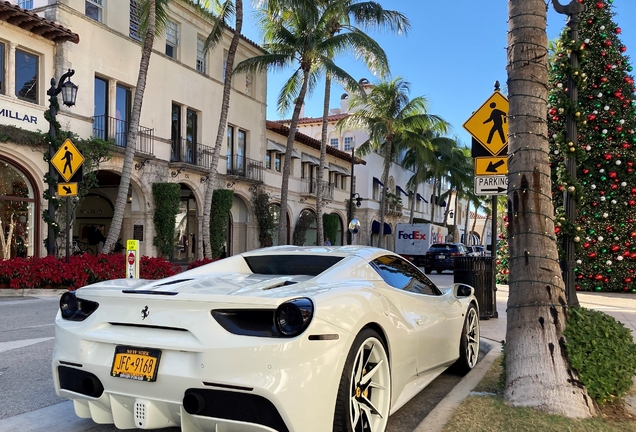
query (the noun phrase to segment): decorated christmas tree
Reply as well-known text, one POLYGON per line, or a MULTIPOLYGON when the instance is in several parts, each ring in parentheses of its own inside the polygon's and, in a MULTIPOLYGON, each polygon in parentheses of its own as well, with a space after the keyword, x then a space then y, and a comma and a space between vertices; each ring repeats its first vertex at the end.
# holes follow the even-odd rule
POLYGON ((575 285, 577 290, 636 292, 636 133, 636 102, 634 80, 630 74, 633 70, 620 39, 621 30, 613 20, 612 0, 578 0, 588 8, 580 17, 578 41, 571 40, 565 30, 557 43, 551 60, 550 81, 551 90, 548 102, 548 117, 553 177, 553 194, 556 216, 556 230, 560 246, 564 232, 570 234, 577 244, 576 252, 575 285), (565 216, 563 205, 563 194, 565 190, 575 193, 577 214, 574 223, 570 223, 565 216), (566 116, 569 112, 575 117, 578 128, 578 144, 574 144, 566 135, 566 116), (579 93, 577 105, 570 101, 567 80, 570 73, 575 78, 579 93), (565 167, 565 155, 576 155, 577 179, 570 178, 565 167), (572 71, 569 55, 579 54, 579 67, 572 71))
POLYGON ((507 237, 507 228, 508 224, 506 215, 502 217, 503 223, 501 228, 500 226, 498 236, 496 258, 495 265, 496 263, 496 276, 495 274, 496 284, 502 284, 507 285, 509 278, 509 247, 507 237))

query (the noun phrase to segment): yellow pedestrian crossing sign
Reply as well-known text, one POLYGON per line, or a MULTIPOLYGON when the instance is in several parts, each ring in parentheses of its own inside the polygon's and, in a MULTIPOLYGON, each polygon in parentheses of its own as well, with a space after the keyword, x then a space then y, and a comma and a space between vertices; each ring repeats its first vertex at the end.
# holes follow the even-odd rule
POLYGON ((78 192, 78 185, 77 181, 72 183, 58 183, 58 196, 61 197, 77 196, 78 192))
POLYGON ((508 145, 508 111, 509 103, 506 97, 496 90, 476 112, 464 123, 463 127, 493 156, 497 156, 508 145))
POLYGON ((51 160, 51 162, 63 179, 68 182, 82 165, 85 159, 69 138, 67 138, 55 154, 51 160))

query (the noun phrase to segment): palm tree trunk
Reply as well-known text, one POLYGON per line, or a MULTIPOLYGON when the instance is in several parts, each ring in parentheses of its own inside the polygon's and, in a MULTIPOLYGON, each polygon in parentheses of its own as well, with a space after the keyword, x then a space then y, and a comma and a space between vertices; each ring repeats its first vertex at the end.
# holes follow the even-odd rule
POLYGON ((568 417, 585 418, 594 414, 594 405, 579 381, 577 372, 570 367, 563 343, 567 309, 556 239, 544 233, 554 233, 553 207, 549 194, 543 193, 551 189, 550 166, 546 117, 548 93, 548 59, 546 26, 547 16, 545 0, 509 0, 508 63, 509 113, 509 153, 515 155, 510 164, 508 198, 508 230, 510 257, 510 287, 507 313, 506 356, 506 380, 505 399, 512 406, 532 407, 568 417))
POLYGON ((324 171, 326 160, 327 134, 329 107, 331 84, 331 77, 329 73, 326 73, 325 90, 321 135, 320 165, 318 170, 317 177, 318 188, 317 191, 316 212, 317 216, 317 244, 319 245, 323 244, 324 238, 322 213, 323 215, 323 209, 322 202, 324 193, 322 187, 324 171))
POLYGON ((290 125, 285 156, 281 186, 280 217, 278 231, 278 245, 284 245, 288 244, 287 233, 287 208, 289 181, 291 166, 291 156, 301 109, 307 92, 310 70, 307 68, 303 70, 303 82, 300 91, 296 100, 294 109, 290 125))
MULTIPOLYGON (((476 205, 475 209, 474 214, 472 225, 470 232, 472 234, 475 230, 477 219, 477 214, 479 209, 479 205, 476 205)), ((481 241, 482 240, 481 244, 485 245, 485 240, 483 236, 484 235, 482 231, 481 241)), ((467 221, 468 223, 468 218, 467 221)))
POLYGON ((121 231, 123 222, 123 218, 126 206, 134 158, 136 151, 136 145, 143 99, 149 66, 155 34, 156 14, 156 4, 154 0, 149 2, 149 10, 148 27, 144 38, 137 82, 133 103, 127 138, 121 177, 116 200, 112 219, 107 238, 102 249, 102 253, 110 253, 119 238, 121 231))
POLYGON ((242 29, 243 17, 243 9, 242 0, 236 0, 235 7, 236 20, 234 33, 228 51, 227 62, 224 79, 224 83, 221 109, 215 144, 211 160, 211 164, 207 184, 203 209, 202 228, 203 253, 206 258, 212 259, 212 250, 210 242, 210 221, 212 200, 213 192, 216 186, 216 182, 218 171, 218 163, 220 156, 221 148, 226 135, 227 123, 231 92, 235 57, 239 42, 242 29))
POLYGON ((465 216, 464 229, 464 243, 468 245, 472 245, 472 236, 469 236, 468 227, 469 221, 470 207, 471 201, 467 199, 466 218, 465 216))
POLYGON ((378 247, 384 248, 384 225, 387 202, 387 189, 389 174, 390 167, 392 162, 391 156, 392 152, 392 139, 388 137, 386 147, 386 151, 384 163, 384 168, 382 177, 382 181, 384 185, 382 189, 380 212, 380 225, 379 232, 378 247))
POLYGON ((436 178, 434 178, 433 186, 432 190, 433 192, 430 205, 431 207, 431 223, 434 223, 435 215, 435 208, 437 183, 438 180, 436 176, 436 178))
MULTIPOLYGON (((411 201, 410 210, 409 223, 413 225, 414 214, 418 191, 419 184, 417 182, 414 187, 413 196, 413 200, 411 201)), ((415 178, 418 178, 420 169, 418 168, 415 175, 415 178)))

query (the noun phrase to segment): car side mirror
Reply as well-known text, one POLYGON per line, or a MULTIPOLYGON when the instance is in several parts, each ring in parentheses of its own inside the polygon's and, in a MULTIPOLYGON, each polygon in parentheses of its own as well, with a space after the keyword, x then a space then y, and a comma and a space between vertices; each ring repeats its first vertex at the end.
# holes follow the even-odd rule
POLYGON ((472 286, 464 284, 459 283, 455 283, 452 288, 453 296, 457 298, 460 298, 472 296, 474 293, 474 289, 472 286))

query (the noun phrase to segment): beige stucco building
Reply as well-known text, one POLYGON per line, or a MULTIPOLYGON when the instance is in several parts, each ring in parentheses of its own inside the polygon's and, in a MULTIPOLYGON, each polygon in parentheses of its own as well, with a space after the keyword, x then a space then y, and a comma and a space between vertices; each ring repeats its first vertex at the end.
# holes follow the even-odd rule
MULTIPOLYGON (((141 45, 138 33, 139 13, 136 0, 109 2, 98 0, 13 0, 0 2, 0 126, 11 126, 30 131, 48 132, 49 124, 44 116, 49 104, 47 93, 51 78, 58 80, 69 69, 75 70, 72 80, 79 88, 76 104, 71 108, 61 105, 57 118, 62 128, 83 138, 96 137, 112 141, 112 158, 99 164, 97 171, 98 185, 80 202, 76 211, 71 235, 87 243, 89 227, 105 224, 108 232, 120 180, 131 105, 136 91, 141 45)), ((152 183, 162 182, 179 183, 182 199, 175 226, 173 260, 186 262, 202 257, 202 207, 219 119, 226 54, 233 31, 227 29, 220 44, 205 55, 203 46, 212 24, 185 1, 171 2, 165 34, 156 38, 144 94, 134 167, 121 234, 122 240, 139 239, 142 255, 158 255, 152 243, 154 236, 152 183)), ((266 121, 267 74, 236 74, 233 79, 227 133, 219 157, 217 187, 233 189, 234 195, 228 228, 226 251, 230 255, 260 247, 252 197, 257 188, 268 193, 275 209, 280 200, 281 173, 288 131, 283 122, 266 121)), ((354 212, 363 228, 353 241, 358 244, 377 244, 381 183, 382 157, 371 153, 353 167, 351 149, 368 138, 364 131, 338 131, 334 124, 349 112, 348 96, 343 94, 341 106, 330 115, 325 181, 324 212, 338 215, 338 234, 331 244, 346 244, 346 228, 349 220, 347 204, 352 187, 362 200, 354 212)), ((44 256, 47 227, 41 217, 48 203, 42 196, 47 186, 43 178, 49 167, 41 155, 47 148, 30 145, 16 134, 0 143, 0 219, 8 236, 7 226, 13 223, 12 237, 1 256, 44 256)), ((320 118, 301 118, 291 163, 287 217, 290 243, 300 214, 315 211, 316 175, 320 152, 320 118)), ((432 184, 420 185, 417 195, 407 193, 406 184, 413 173, 393 163, 387 189, 402 199, 402 206, 392 204, 387 212, 386 247, 393 250, 395 224, 408 221, 410 200, 415 200, 415 217, 430 219, 435 208, 434 221, 441 222, 445 207, 431 204, 432 184)), ((236 62, 263 53, 259 45, 241 37, 236 62)), ((460 203, 452 221, 462 231, 466 207, 460 203)), ((310 226, 304 244, 317 244, 315 226, 310 226)), ((81 244, 95 252, 96 246, 81 244)))
MULTIPOLYGON (((57 117, 62 128, 85 138, 90 136, 113 140, 112 159, 100 163, 97 173, 99 183, 78 206, 72 234, 82 241, 87 241, 88 227, 104 223, 108 232, 121 174, 128 122, 138 74, 141 46, 137 32, 139 19, 136 1, 106 2, 99 0, 14 0, 0 3, 0 125, 11 125, 26 130, 47 132, 49 125, 43 116, 49 104, 46 94, 51 77, 58 79, 69 69, 75 70, 72 80, 79 88, 76 104, 71 109, 62 105, 57 117)), ((157 255, 152 242, 154 236, 152 184, 158 182, 179 183, 182 195, 181 207, 175 223, 176 231, 173 259, 187 261, 201 257, 201 224, 202 206, 219 118, 226 55, 232 33, 227 29, 219 45, 204 56, 203 43, 212 25, 185 2, 171 2, 166 32, 155 40, 143 102, 135 163, 121 235, 122 239, 139 239, 143 255, 157 255)), ((286 142, 286 132, 276 124, 266 124, 266 75, 239 74, 234 76, 226 137, 220 154, 218 187, 234 189, 234 196, 228 229, 227 254, 234 254, 259 247, 258 230, 253 211, 252 196, 257 186, 268 192, 274 205, 280 200, 280 146, 286 142)), ((5 225, 14 218, 16 226, 8 256, 41 256, 47 253, 42 242, 47 237, 47 227, 40 217, 48 202, 41 197, 46 187, 43 178, 48 168, 42 157, 43 148, 34 148, 16 138, 0 144, 0 217, 5 225)), ((287 212, 291 238, 298 216, 315 208, 315 192, 308 177, 319 155, 319 142, 300 133, 296 139, 287 212)), ((338 214, 340 222, 337 244, 342 244, 342 233, 347 223, 345 201, 348 197, 351 155, 330 148, 327 162, 334 167, 324 212, 338 214)), ((263 52, 259 46, 242 37, 237 54, 236 62, 263 52)), ((315 242, 315 232, 310 229, 307 235, 307 244, 315 242)))

